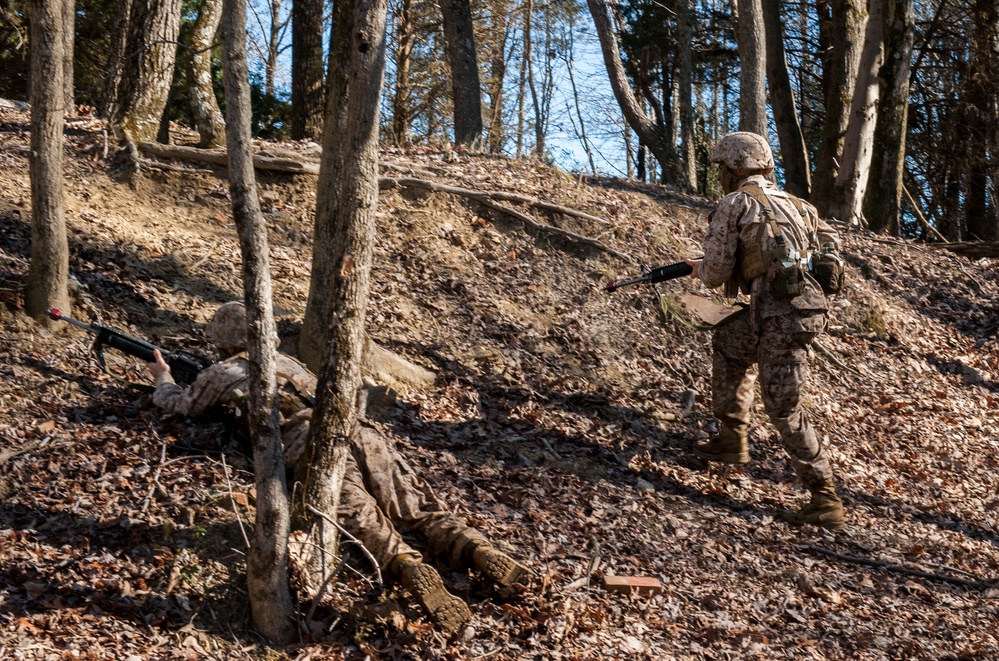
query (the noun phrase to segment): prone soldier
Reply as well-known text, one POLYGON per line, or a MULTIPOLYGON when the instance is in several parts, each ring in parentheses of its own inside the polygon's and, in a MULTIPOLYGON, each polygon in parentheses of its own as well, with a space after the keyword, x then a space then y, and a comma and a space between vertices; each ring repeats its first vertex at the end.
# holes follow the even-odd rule
MULTIPOLYGON (((403 538, 402 533, 417 533, 423 537, 430 555, 443 558, 455 569, 475 569, 501 587, 529 582, 531 571, 494 547, 482 533, 448 511, 429 485, 411 467, 386 437, 360 421, 352 434, 338 514, 345 529, 367 548, 385 571, 411 593, 438 626, 454 632, 471 617, 466 602, 447 592, 438 572, 403 538)), ((220 306, 205 331, 225 359, 201 371, 195 381, 186 388, 175 383, 158 350, 148 368, 155 379, 154 405, 168 412, 196 418, 218 407, 246 411, 241 404, 248 391, 249 365, 245 351, 247 323, 244 304, 234 301, 220 306)), ((312 413, 311 400, 316 388, 316 377, 296 359, 278 352, 277 360, 280 424, 286 465, 292 468, 304 452, 312 413)))

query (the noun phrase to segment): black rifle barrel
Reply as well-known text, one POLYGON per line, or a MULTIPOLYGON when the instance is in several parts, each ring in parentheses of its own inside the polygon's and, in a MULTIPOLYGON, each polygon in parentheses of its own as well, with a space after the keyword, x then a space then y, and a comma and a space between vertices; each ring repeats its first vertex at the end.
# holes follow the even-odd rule
POLYGON ((693 268, 685 262, 678 262, 656 268, 640 276, 626 280, 616 281, 612 281, 605 286, 606 292, 612 292, 622 287, 635 284, 642 284, 644 283, 653 284, 682 277, 689 275, 693 272, 693 268))
POLYGON ((210 365, 212 360, 191 354, 171 353, 150 343, 102 325, 90 325, 62 314, 59 309, 52 309, 47 312, 51 318, 68 322, 96 335, 94 350, 103 365, 102 351, 104 346, 108 346, 146 362, 155 362, 154 351, 159 350, 164 360, 169 366, 172 374, 178 383, 189 384, 196 379, 199 372, 210 365))

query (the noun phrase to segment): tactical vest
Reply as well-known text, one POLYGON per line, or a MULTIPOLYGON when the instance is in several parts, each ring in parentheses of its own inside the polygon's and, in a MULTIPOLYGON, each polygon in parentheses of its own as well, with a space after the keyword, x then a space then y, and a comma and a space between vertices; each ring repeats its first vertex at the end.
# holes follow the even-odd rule
MULTIPOLYGON (((289 369, 279 359, 276 380, 278 401, 281 423, 307 408, 311 408, 314 404, 314 395, 315 379, 300 362, 289 356, 284 356, 285 359, 292 361, 299 366, 300 370, 289 369)), ((236 416, 240 423, 247 424, 245 403, 248 393, 234 387, 231 391, 231 403, 234 407, 236 416)), ((234 356, 245 361, 248 360, 246 352, 234 356)))
MULTIPOLYGON (((741 276, 747 283, 760 276, 773 277, 778 262, 797 261, 807 263, 809 250, 799 251, 793 246, 787 246, 788 252, 787 259, 778 260, 778 256, 770 247, 766 239, 766 229, 769 224, 775 244, 786 243, 769 200, 761 187, 755 184, 746 184, 737 190, 747 194, 761 205, 767 220, 759 222, 755 241, 745 248, 741 261, 741 276)), ((813 238, 816 232, 801 201, 793 195, 788 194, 788 198, 798 211, 810 240, 810 244, 818 240, 813 238)))

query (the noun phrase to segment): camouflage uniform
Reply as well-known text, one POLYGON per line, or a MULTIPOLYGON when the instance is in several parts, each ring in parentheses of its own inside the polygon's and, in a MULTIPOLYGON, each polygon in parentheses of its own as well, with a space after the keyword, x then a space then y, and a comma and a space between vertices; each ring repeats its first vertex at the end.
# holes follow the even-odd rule
MULTIPOLYGON (((405 541, 400 533, 420 533, 426 540, 428 551, 433 555, 444 555, 455 568, 463 567, 462 552, 469 543, 486 540, 482 534, 448 511, 435 495, 429 484, 416 473, 382 434, 360 422, 352 434, 338 514, 346 530, 359 539, 386 570, 397 556, 407 554, 419 561, 423 557, 405 541)), ((221 407, 233 409, 238 417, 240 404, 249 391, 248 363, 245 354, 239 354, 205 369, 188 389, 174 383, 168 372, 157 378, 152 402, 166 412, 195 417, 221 407)), ((277 381, 280 398, 280 424, 286 465, 292 467, 304 451, 312 410, 298 393, 308 396, 315 391, 316 379, 306 367, 293 358, 279 353, 277 357, 277 381)))
MULTIPOLYGON (((766 228, 762 234, 772 250, 773 240, 763 206, 744 190, 755 185, 762 190, 770 204, 788 246, 803 252, 809 244, 801 214, 786 194, 762 175, 752 175, 742 180, 739 189, 723 198, 710 217, 699 276, 706 286, 713 288, 725 285, 726 296, 734 296, 740 291, 750 295, 750 313, 715 331, 712 380, 714 414, 726 427, 745 430, 753 398, 753 385, 756 377, 750 368, 757 363, 765 410, 776 428, 804 486, 812 489, 832 479, 831 468, 800 401, 801 393, 808 379, 807 355, 810 344, 825 329, 827 304, 819 285, 806 272, 804 291, 794 298, 777 298, 771 294, 768 278, 761 275, 746 274, 744 260, 759 242, 761 223, 766 228)), ((817 230, 819 243, 837 242, 837 234, 819 216, 812 205, 801 203, 817 230)))

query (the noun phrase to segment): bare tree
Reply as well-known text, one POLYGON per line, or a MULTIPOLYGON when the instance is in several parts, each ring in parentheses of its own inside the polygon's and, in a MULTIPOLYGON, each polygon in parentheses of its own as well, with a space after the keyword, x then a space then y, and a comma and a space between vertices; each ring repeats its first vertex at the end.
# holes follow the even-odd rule
POLYGON ((873 140, 879 91, 878 75, 883 55, 883 12, 884 0, 870 0, 864 41, 851 105, 849 121, 844 139, 839 169, 834 187, 834 194, 827 207, 828 215, 857 224, 863 224, 862 204, 866 190, 873 147, 873 140))
POLYGON ((739 107, 739 124, 740 130, 753 132, 767 137, 766 86, 766 58, 765 35, 762 4, 761 0, 737 0, 738 15, 737 19, 737 36, 739 55, 740 84, 739 107))
POLYGON ((63 58, 63 81, 66 113, 75 114, 74 64, 76 9, 75 0, 63 0, 63 17, 64 22, 63 29, 63 46, 62 50, 63 58))
POLYGON ((510 0, 491 0, 490 37, 487 42, 489 65, 489 77, 486 88, 489 99, 489 124, 486 141, 489 153, 501 154, 506 135, 503 116, 505 91, 505 80, 508 60, 506 50, 510 35, 510 0))
POLYGON ((675 146, 669 140, 669 127, 653 122, 642 109, 629 83, 622 63, 610 9, 607 0, 586 0, 600 40, 604 61, 609 75, 612 88, 626 120, 637 135, 642 145, 651 150, 663 169, 665 183, 676 183, 679 179, 679 161, 675 146))
POLYGON ((249 383, 250 387, 248 413, 253 450, 257 502, 253 540, 247 562, 247 580, 252 613, 256 626, 265 637, 280 644, 291 643, 297 632, 287 573, 290 514, 279 425, 276 377, 276 325, 273 317, 267 230, 259 205, 253 169, 250 127, 250 95, 246 53, 245 0, 224 0, 222 37, 230 186, 234 219, 237 225, 243 264, 243 286, 248 322, 249 383))
POLYGON ((481 142, 483 128, 481 102, 481 92, 475 40, 469 0, 439 0, 442 15, 445 40, 445 52, 451 71, 454 112, 454 139, 456 144, 475 147, 481 142))
POLYGON ((686 191, 697 191, 697 182, 694 116, 692 102, 692 79, 693 73, 692 48, 685 46, 693 43, 693 8, 691 0, 676 0, 677 39, 680 45, 677 72, 678 102, 682 152, 681 175, 675 185, 686 191))
POLYGON ((324 0, 292 0, 291 138, 298 140, 304 139, 317 140, 321 139, 324 101, 323 24, 324 0))
POLYGON ((132 4, 131 0, 114 0, 113 4, 114 14, 107 68, 103 83, 103 92, 98 109, 100 116, 108 119, 117 120, 120 107, 118 95, 121 88, 121 78, 125 71, 125 61, 127 49, 132 4))
POLYGON ((62 4, 36 0, 29 2, 30 33, 29 37, 30 55, 31 151, 29 164, 32 205, 31 240, 31 256, 25 290, 25 312, 36 319, 51 307, 69 311, 70 302, 68 291, 69 260, 68 241, 64 214, 62 161, 63 155, 63 132, 65 100, 63 82, 63 32, 65 20, 62 4))
POLYGON ((334 33, 331 41, 329 98, 323 137, 323 157, 319 174, 310 290, 298 352, 313 369, 321 362, 315 409, 305 454, 297 467, 302 501, 296 500, 296 519, 303 522, 317 551, 312 554, 308 571, 319 586, 329 571, 330 554, 336 552, 337 533, 312 510, 335 514, 339 501, 349 440, 357 415, 355 398, 361 382, 360 370, 375 232, 375 215, 378 198, 377 151, 380 97, 385 67, 385 26, 388 0, 341 0, 335 4, 334 33))
POLYGON ((211 66, 212 58, 211 51, 222 14, 222 0, 201 0, 197 17, 191 30, 189 42, 191 56, 188 75, 189 81, 191 105, 202 148, 213 148, 225 145, 225 122, 215 96, 211 66))
POLYGON ((788 71, 780 9, 780 0, 762 0, 763 13, 766 32, 767 56, 767 73, 773 113, 780 145, 781 162, 784 170, 786 190, 794 195, 805 198, 810 197, 811 177, 808 153, 798 116, 795 100, 788 71))
POLYGON ((910 76, 914 38, 914 0, 891 0, 885 7, 885 58, 878 77, 882 86, 874 137, 874 149, 867 193, 865 197, 863 212, 871 231, 887 230, 890 234, 898 235, 902 193, 905 152, 905 135, 908 123, 910 76))
POLYGON ((132 0, 127 44, 118 97, 120 109, 116 116, 128 142, 150 142, 156 139, 167 102, 173 78, 181 14, 182 0, 132 0))
POLYGON ((402 145, 409 142, 410 123, 412 119, 412 88, 410 76, 412 54, 416 37, 413 13, 413 0, 401 0, 396 17, 396 32, 397 44, 395 69, 396 73, 395 90, 393 105, 393 140, 395 144, 402 145))
POLYGON ((827 213, 832 200, 834 183, 839 169, 839 161, 849 117, 849 110, 856 81, 866 24, 866 4, 864 0, 818 0, 820 27, 820 50, 823 64, 822 79, 825 112, 821 132, 821 143, 817 152, 813 177, 811 200, 822 213, 827 213))

